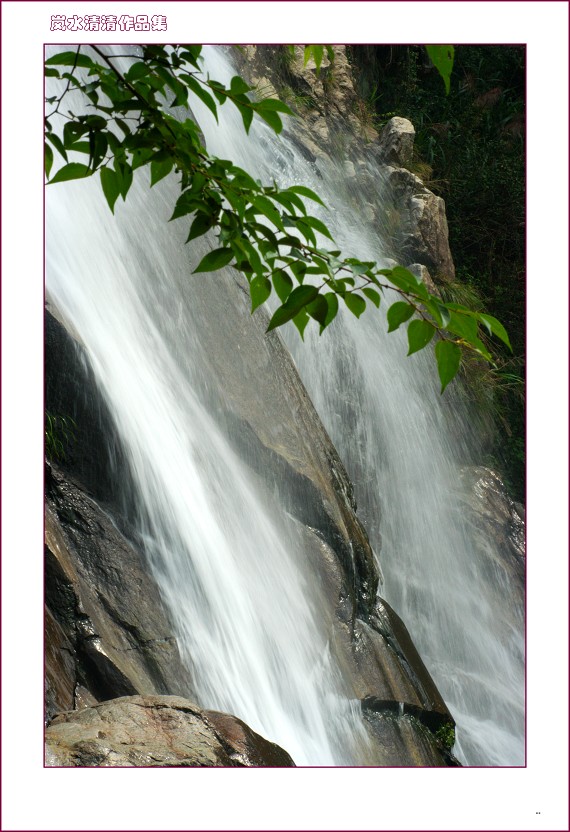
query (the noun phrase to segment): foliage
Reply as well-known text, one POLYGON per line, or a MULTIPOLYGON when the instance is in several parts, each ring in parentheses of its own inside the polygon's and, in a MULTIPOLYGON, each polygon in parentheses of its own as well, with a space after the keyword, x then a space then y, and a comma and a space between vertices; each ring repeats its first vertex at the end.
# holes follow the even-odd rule
MULTIPOLYGON (((399 300, 387 304, 388 331, 394 331, 407 321, 408 356, 422 349, 437 335, 438 341, 435 351, 442 392, 459 370, 462 352, 469 351, 492 363, 492 356, 481 335, 484 330, 510 347, 507 333, 496 317, 439 299, 406 268, 380 269, 374 262, 342 257, 322 219, 308 212, 307 201, 325 207, 315 191, 300 185, 280 189, 275 183, 267 187, 231 162, 211 156, 202 145, 199 130, 187 111, 178 119, 172 108, 186 108, 197 98, 218 118, 218 107, 230 102, 239 112, 248 133, 255 114, 279 134, 283 127, 282 116, 292 114, 288 106, 276 98, 255 98, 255 91, 239 76, 232 77, 229 88, 201 73, 200 45, 144 46, 125 57, 107 54, 96 46, 60 52, 46 60, 46 75, 62 81, 60 93, 47 99, 51 109, 46 118, 46 173, 51 184, 98 175, 107 202, 113 213, 119 196, 125 201, 136 169, 148 168, 151 187, 173 171, 179 176, 180 192, 171 219, 189 218, 188 242, 213 230, 218 245, 197 263, 193 273, 211 272, 230 265, 244 275, 249 283, 252 313, 275 292, 281 302, 268 323, 268 332, 292 320, 301 335, 312 319, 322 332, 333 321, 341 304, 359 318, 369 302, 379 308, 383 296, 399 300), (78 114, 62 107, 71 88, 81 91, 89 103, 87 113, 78 114), (52 174, 55 150, 65 163, 52 174), (129 70, 122 72, 120 60, 130 58, 129 70)), ((319 71, 325 51, 331 56, 331 47, 307 46, 304 51, 305 62, 313 58, 319 71)))
POLYGON ((45 453, 48 459, 55 461, 61 461, 65 459, 67 450, 69 446, 75 439, 75 434, 76 424, 72 418, 67 416, 50 414, 47 410, 44 415, 45 421, 45 453))
POLYGON ((448 723, 442 725, 435 731, 435 737, 447 750, 451 750, 455 742, 455 727, 448 723))
POLYGON ((439 73, 443 80, 445 85, 446 93, 449 94, 450 90, 450 82, 454 59, 454 47, 450 45, 436 46, 438 45, 427 45, 425 48, 433 64, 439 73))

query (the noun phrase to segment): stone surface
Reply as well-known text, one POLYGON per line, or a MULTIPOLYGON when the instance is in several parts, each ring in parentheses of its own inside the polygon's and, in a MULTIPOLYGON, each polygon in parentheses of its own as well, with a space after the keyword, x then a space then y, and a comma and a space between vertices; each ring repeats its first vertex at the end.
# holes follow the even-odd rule
POLYGON ((511 500, 502 481, 496 472, 486 466, 473 466, 462 469, 462 478, 465 489, 464 497, 466 509, 465 517, 473 529, 472 536, 485 569, 483 576, 486 581, 489 598, 494 596, 497 609, 504 608, 501 599, 507 594, 515 602, 512 606, 518 613, 520 620, 524 616, 525 596, 525 523, 521 507, 511 500))
POLYGON ((371 707, 364 710, 364 717, 370 733, 376 742, 376 765, 398 767, 428 767, 459 766, 458 761, 436 741, 432 732, 412 715, 394 710, 390 711, 385 709, 378 711, 371 707))
POLYGON ((388 167, 386 175, 387 191, 397 213, 398 218, 393 230, 396 247, 404 264, 419 264, 427 267, 434 279, 439 282, 452 281, 455 277, 455 269, 449 246, 449 235, 444 201, 426 188, 418 177, 404 168, 388 167))
POLYGON ((58 715, 46 730, 46 764, 50 766, 143 767, 244 767, 248 766, 271 767, 290 767, 295 765, 286 751, 257 734, 236 717, 202 709, 187 699, 173 696, 131 696, 100 703, 92 707, 58 715))
POLYGON ((58 711, 74 709, 75 705, 76 671, 73 645, 51 613, 46 607, 44 618, 45 672, 45 714, 46 720, 51 719, 58 711))
MULTIPOLYGON (((48 678, 60 677, 59 692, 64 676, 57 669, 55 655, 64 656, 69 675, 97 700, 113 696, 140 693, 170 693, 189 695, 192 690, 189 674, 182 666, 176 642, 154 581, 149 577, 143 556, 121 533, 112 519, 101 507, 61 471, 53 467, 50 472, 46 496, 45 534, 46 540, 46 599, 51 637, 45 642, 48 650, 48 678), (70 659, 75 667, 70 669, 70 659)), ((70 707, 68 699, 49 695, 47 709, 70 707)))
POLYGON ((389 120, 380 133, 377 147, 378 157, 386 164, 401 167, 405 167, 412 161, 412 157, 415 137, 415 129, 412 123, 407 119, 399 117, 394 117, 389 120))

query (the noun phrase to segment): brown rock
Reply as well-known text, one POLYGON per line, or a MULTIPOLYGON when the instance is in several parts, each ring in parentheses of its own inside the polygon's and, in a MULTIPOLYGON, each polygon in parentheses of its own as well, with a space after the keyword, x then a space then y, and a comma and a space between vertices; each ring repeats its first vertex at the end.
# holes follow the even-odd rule
POLYGON ((51 471, 51 482, 46 498, 46 601, 49 612, 49 637, 46 641, 48 656, 47 668, 49 685, 46 705, 48 713, 76 707, 62 687, 67 676, 85 687, 81 702, 90 702, 89 693, 96 701, 119 695, 165 693, 192 694, 190 675, 181 662, 176 641, 156 585, 148 573, 144 558, 121 533, 113 522, 97 503, 54 466, 51 471), (58 669, 65 658, 66 675, 58 669))
POLYGON ((76 683, 76 674, 74 652, 73 646, 61 627, 47 608, 44 616, 45 648, 45 687, 46 719, 50 719, 58 711, 74 709, 74 694, 76 683))
POLYGON ((50 766, 137 767, 234 767, 257 766, 289 767, 294 766, 292 759, 283 749, 258 735, 236 717, 211 711, 204 711, 189 700, 172 696, 131 696, 100 703, 90 708, 58 715, 46 730, 46 764, 50 766))

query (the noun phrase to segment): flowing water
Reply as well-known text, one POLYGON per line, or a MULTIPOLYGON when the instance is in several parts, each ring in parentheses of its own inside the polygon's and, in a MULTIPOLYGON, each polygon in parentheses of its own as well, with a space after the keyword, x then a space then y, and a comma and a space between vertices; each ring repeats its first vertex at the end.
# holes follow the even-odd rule
MULTIPOLYGON (((111 216, 96 182, 86 181, 47 188, 47 295, 74 328, 87 349, 100 386, 114 414, 141 497, 140 531, 164 596, 172 612, 183 656, 192 667, 200 703, 237 714, 256 730, 288 749, 297 764, 348 765, 364 760, 365 746, 356 709, 343 693, 342 679, 327 651, 326 636, 320 624, 315 576, 299 558, 298 531, 237 457, 214 418, 223 395, 209 371, 200 331, 204 332, 203 308, 188 291, 189 254, 182 244, 186 229, 166 222, 175 197, 175 183, 166 180, 151 191, 136 181, 126 203, 111 216)), ((359 322, 342 315, 320 339, 309 335, 303 346, 295 336, 286 336, 308 390, 355 483, 360 510, 385 577, 382 593, 401 615, 458 724, 457 755, 469 765, 521 765, 524 761, 524 691, 522 614, 505 599, 501 610, 489 599, 487 566, 478 559, 461 496, 460 466, 471 459, 472 433, 465 412, 442 401, 429 355, 408 358, 400 333, 386 337, 381 315, 368 312, 359 322)), ((280 139, 256 121, 246 138, 238 112, 221 107, 219 128, 207 110, 197 106, 196 114, 211 154, 233 160, 263 180, 312 185, 328 204, 350 206, 325 217, 344 253, 381 261, 394 253, 366 222, 366 204, 339 169, 322 159, 309 165, 286 135, 280 139)), ((204 51, 210 76, 226 82, 235 73, 223 51, 209 48, 204 51)), ((380 179, 370 170, 378 188, 373 199, 385 199, 380 179)))

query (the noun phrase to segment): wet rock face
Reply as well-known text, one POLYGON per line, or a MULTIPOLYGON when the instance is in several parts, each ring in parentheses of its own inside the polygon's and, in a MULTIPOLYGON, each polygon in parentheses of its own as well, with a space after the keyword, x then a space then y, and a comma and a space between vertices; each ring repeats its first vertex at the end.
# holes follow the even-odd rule
POLYGON ((47 676, 49 684, 47 703, 48 717, 57 711, 76 707, 74 688, 79 684, 96 700, 113 696, 140 693, 177 693, 189 695, 192 690, 189 674, 182 665, 172 630, 155 584, 148 574, 144 557, 124 536, 107 513, 90 497, 60 471, 52 467, 46 498, 46 588, 47 676))
POLYGON ((51 613, 49 609, 46 608, 44 621, 45 667, 45 717, 48 722, 58 711, 74 709, 75 705, 75 691, 77 683, 74 649, 73 645, 51 613))
POLYGON ((258 735, 240 720, 226 714, 201 709, 190 700, 173 696, 132 696, 101 703, 85 709, 61 714, 54 719, 46 731, 46 764, 50 766, 143 767, 247 767, 292 767, 295 763, 283 749, 258 735))
POLYGON ((466 517, 473 530, 472 536, 482 561, 485 565, 485 576, 490 594, 496 596, 499 610, 503 605, 499 602, 506 594, 515 601, 514 608, 519 610, 520 617, 524 616, 525 592, 525 534, 524 511, 521 506, 512 501, 499 475, 491 469, 483 466, 474 466, 463 469, 462 476, 465 492, 466 517))

